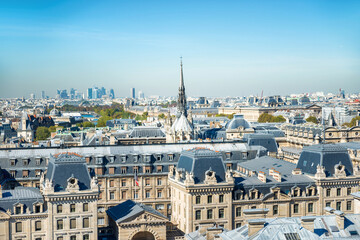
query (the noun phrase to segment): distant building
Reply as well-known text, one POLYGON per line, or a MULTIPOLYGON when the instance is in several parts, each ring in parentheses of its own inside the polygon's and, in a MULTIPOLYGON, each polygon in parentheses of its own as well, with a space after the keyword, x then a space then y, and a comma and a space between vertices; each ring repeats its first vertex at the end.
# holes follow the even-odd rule
POLYGON ((131 93, 130 97, 134 99, 136 98, 135 92, 135 88, 132 88, 130 89, 131 93))
POLYGON ((145 97, 144 98, 144 93, 141 91, 139 91, 138 94, 138 98, 140 99, 144 99, 145 97))
POLYGON ((45 93, 45 91, 42 91, 41 94, 41 98, 44 99, 46 98, 45 93))
POLYGON ((35 99, 35 94, 33 93, 31 93, 30 96, 31 99, 35 99))
POLYGON ((92 88, 88 88, 87 93, 87 98, 89 99, 93 99, 93 93, 92 88))
POLYGON ((112 99, 116 98, 115 97, 114 90, 112 89, 110 89, 109 97, 112 99))

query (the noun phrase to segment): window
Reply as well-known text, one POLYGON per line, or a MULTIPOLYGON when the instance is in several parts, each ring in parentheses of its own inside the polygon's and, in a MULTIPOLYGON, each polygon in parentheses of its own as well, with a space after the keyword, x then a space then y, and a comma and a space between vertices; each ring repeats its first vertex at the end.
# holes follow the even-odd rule
POLYGON ((110 187, 114 187, 115 183, 114 180, 110 180, 110 187))
POLYGON ((104 225, 105 223, 105 219, 103 218, 98 218, 98 225, 104 225))
POLYGON ((23 160, 23 165, 26 166, 28 165, 28 160, 26 159, 27 160, 23 160))
POLYGON ((223 203, 224 201, 224 195, 219 195, 219 203, 223 203))
POLYGON ((138 199, 138 191, 136 191, 138 190, 134 191, 134 199, 138 199))
POLYGON ((171 153, 169 156, 168 154, 169 161, 173 161, 173 155, 171 153))
POLYGON ((22 232, 22 223, 21 222, 17 222, 16 225, 16 232, 22 232))
POLYGON ((85 235, 83 235, 83 240, 89 240, 89 235, 87 234, 85 235))
POLYGON ((127 167, 121 167, 121 172, 122 174, 126 174, 127 172, 127 167))
POLYGON ((13 166, 17 165, 16 164, 16 159, 11 159, 10 161, 10 165, 13 166))
POLYGON ((278 205, 274 205, 273 208, 273 215, 277 215, 278 213, 278 205))
POLYGON ((331 189, 329 188, 327 189, 326 190, 326 195, 328 198, 331 194, 331 189))
POLYGON ((346 206, 347 211, 353 210, 352 209, 352 202, 351 201, 347 201, 346 206))
POLYGON ((126 199, 126 191, 122 191, 121 195, 122 197, 122 199, 126 199))
POLYGON ((277 200, 278 198, 278 191, 274 191, 274 200, 277 200))
POLYGON ((349 188, 347 188, 347 195, 349 196, 351 193, 351 189, 352 191, 351 187, 349 188))
POLYGON ((36 177, 40 177, 41 176, 41 172, 43 171, 39 170, 35 170, 35 175, 36 177))
POLYGON ((110 200, 114 200, 115 198, 115 192, 110 192, 110 200))
POLYGON ((208 195, 208 203, 212 203, 212 195, 208 195))
POLYGON ((56 239, 58 240, 63 240, 63 237, 61 236, 56 239))
POLYGON ((210 209, 208 210, 207 211, 207 219, 212 219, 213 217, 213 211, 214 210, 210 209))
POLYGON ((195 214, 195 218, 196 220, 200 220, 201 218, 201 210, 196 210, 195 214))
POLYGON ((341 188, 337 188, 337 196, 341 196, 341 188))
POLYGON ((150 198, 150 191, 148 189, 146 192, 146 198, 150 198))
POLYGON ((241 215, 241 207, 237 207, 236 210, 236 217, 240 217, 241 215))
POLYGON ((308 206, 308 212, 311 212, 309 213, 313 212, 313 203, 309 203, 308 206))
POLYGON ((27 178, 29 174, 29 171, 27 170, 23 170, 22 173, 23 178, 27 178))
POLYGON ((83 211, 86 212, 88 211, 88 203, 84 203, 83 206, 83 211))
POLYGON ((41 158, 36 158, 36 165, 40 165, 41 163, 41 158))
POLYGON ((36 221, 35 224, 35 231, 41 231, 41 221, 36 221))
POLYGON ((163 179, 159 178, 157 180, 157 185, 162 185, 162 180, 163 179))
POLYGON ((70 212, 75 212, 75 204, 70 204, 70 212))
POLYGON ((151 167, 150 166, 146 166, 145 169, 145 173, 150 173, 151 171, 151 167))
POLYGON ((123 163, 126 162, 126 156, 121 156, 121 160, 123 163))
POLYGON ((326 207, 331 207, 331 202, 326 202, 326 207))
POLYGON ((341 210, 341 202, 336 202, 336 210, 341 210))
POLYGON ((39 205, 35 205, 35 213, 40 213, 41 211, 41 206, 39 205))
POLYGON ((230 160, 231 154, 232 153, 228 152, 226 154, 226 160, 230 160))
POLYGON ((219 209, 219 213, 218 211, 219 214, 219 218, 224 218, 224 209, 219 209))
POLYGON ((156 204, 155 209, 158 210, 163 210, 164 208, 164 204, 156 204))
POLYGON ((70 219, 70 229, 75 229, 76 227, 76 219, 70 219))
POLYGON ((83 218, 83 228, 89 228, 89 218, 83 218))
POLYGON ((14 178, 16 177, 16 171, 15 170, 11 170, 10 173, 11 177, 14 178))
POLYGON ((138 167, 134 167, 133 170, 134 174, 138 174, 138 167))
POLYGON ((74 236, 70 236, 70 240, 76 240, 76 235, 72 235, 74 236))
POLYGON ((162 191, 160 190, 157 191, 157 196, 158 198, 162 198, 162 191))
POLYGON ((162 172, 162 166, 157 166, 157 171, 158 173, 162 172))
POLYGON ((298 195, 298 190, 294 190, 293 195, 295 197, 299 196, 298 195))
POLYGON ((150 179, 148 178, 145 179, 145 184, 146 186, 150 186, 150 179))
POLYGON ((240 228, 241 227, 241 223, 236 223, 236 228, 240 228))
POLYGON ((63 220, 57 220, 57 228, 58 230, 62 230, 63 228, 63 220))
POLYGON ((124 187, 126 186, 126 181, 127 180, 123 179, 121 181, 121 186, 124 187))
POLYGON ((256 192, 251 192, 251 199, 255 199, 256 197, 256 192))
POLYGON ((200 196, 196 196, 196 204, 200 204, 201 197, 200 196))
POLYGON ((295 213, 295 214, 299 212, 299 204, 294 204, 293 209, 293 213, 295 213))
POLYGON ((21 208, 21 206, 16 206, 15 209, 15 214, 21 214, 22 213, 21 208))

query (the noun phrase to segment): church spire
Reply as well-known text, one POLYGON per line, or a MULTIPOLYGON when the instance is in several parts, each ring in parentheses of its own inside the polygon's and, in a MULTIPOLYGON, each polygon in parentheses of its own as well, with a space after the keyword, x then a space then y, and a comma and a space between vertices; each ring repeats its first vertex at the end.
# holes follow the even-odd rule
POLYGON ((179 117, 183 114, 186 118, 187 116, 187 106, 186 99, 184 82, 183 75, 183 71, 182 56, 180 59, 180 65, 181 69, 180 76, 180 83, 178 97, 177 105, 178 117, 179 117))

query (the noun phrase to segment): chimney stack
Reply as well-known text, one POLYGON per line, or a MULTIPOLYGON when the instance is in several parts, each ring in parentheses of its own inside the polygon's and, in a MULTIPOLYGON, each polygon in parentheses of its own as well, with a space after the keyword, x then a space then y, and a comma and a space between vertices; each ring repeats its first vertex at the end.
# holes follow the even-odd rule
POLYGON ((314 223, 315 217, 308 216, 304 216, 302 217, 301 218, 301 226, 306 229, 312 232, 314 232, 314 223))
POLYGON ((337 210, 335 211, 334 212, 335 216, 336 214, 336 220, 339 230, 344 230, 344 226, 345 216, 344 212, 337 210))
POLYGON ((266 220, 264 219, 252 219, 247 221, 248 223, 248 236, 250 237, 258 232, 263 228, 265 223, 266 223, 266 220))

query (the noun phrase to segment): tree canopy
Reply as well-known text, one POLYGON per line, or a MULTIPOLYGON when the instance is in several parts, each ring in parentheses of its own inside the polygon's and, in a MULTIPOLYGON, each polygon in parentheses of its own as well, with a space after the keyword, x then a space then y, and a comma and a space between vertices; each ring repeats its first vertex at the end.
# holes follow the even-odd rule
POLYGON ((271 122, 285 122, 286 120, 282 115, 276 116, 276 117, 270 114, 266 113, 263 113, 259 116, 258 121, 258 122, 262 123, 271 122))
POLYGON ((44 140, 50 137, 51 134, 48 128, 46 127, 38 127, 36 131, 36 140, 44 140))
POLYGON ((307 122, 311 122, 317 124, 318 122, 317 118, 313 116, 309 116, 306 120, 307 122))
POLYGON ((360 121, 360 116, 357 116, 353 118, 350 122, 351 123, 344 123, 343 125, 347 127, 352 127, 356 126, 356 121, 360 121))

